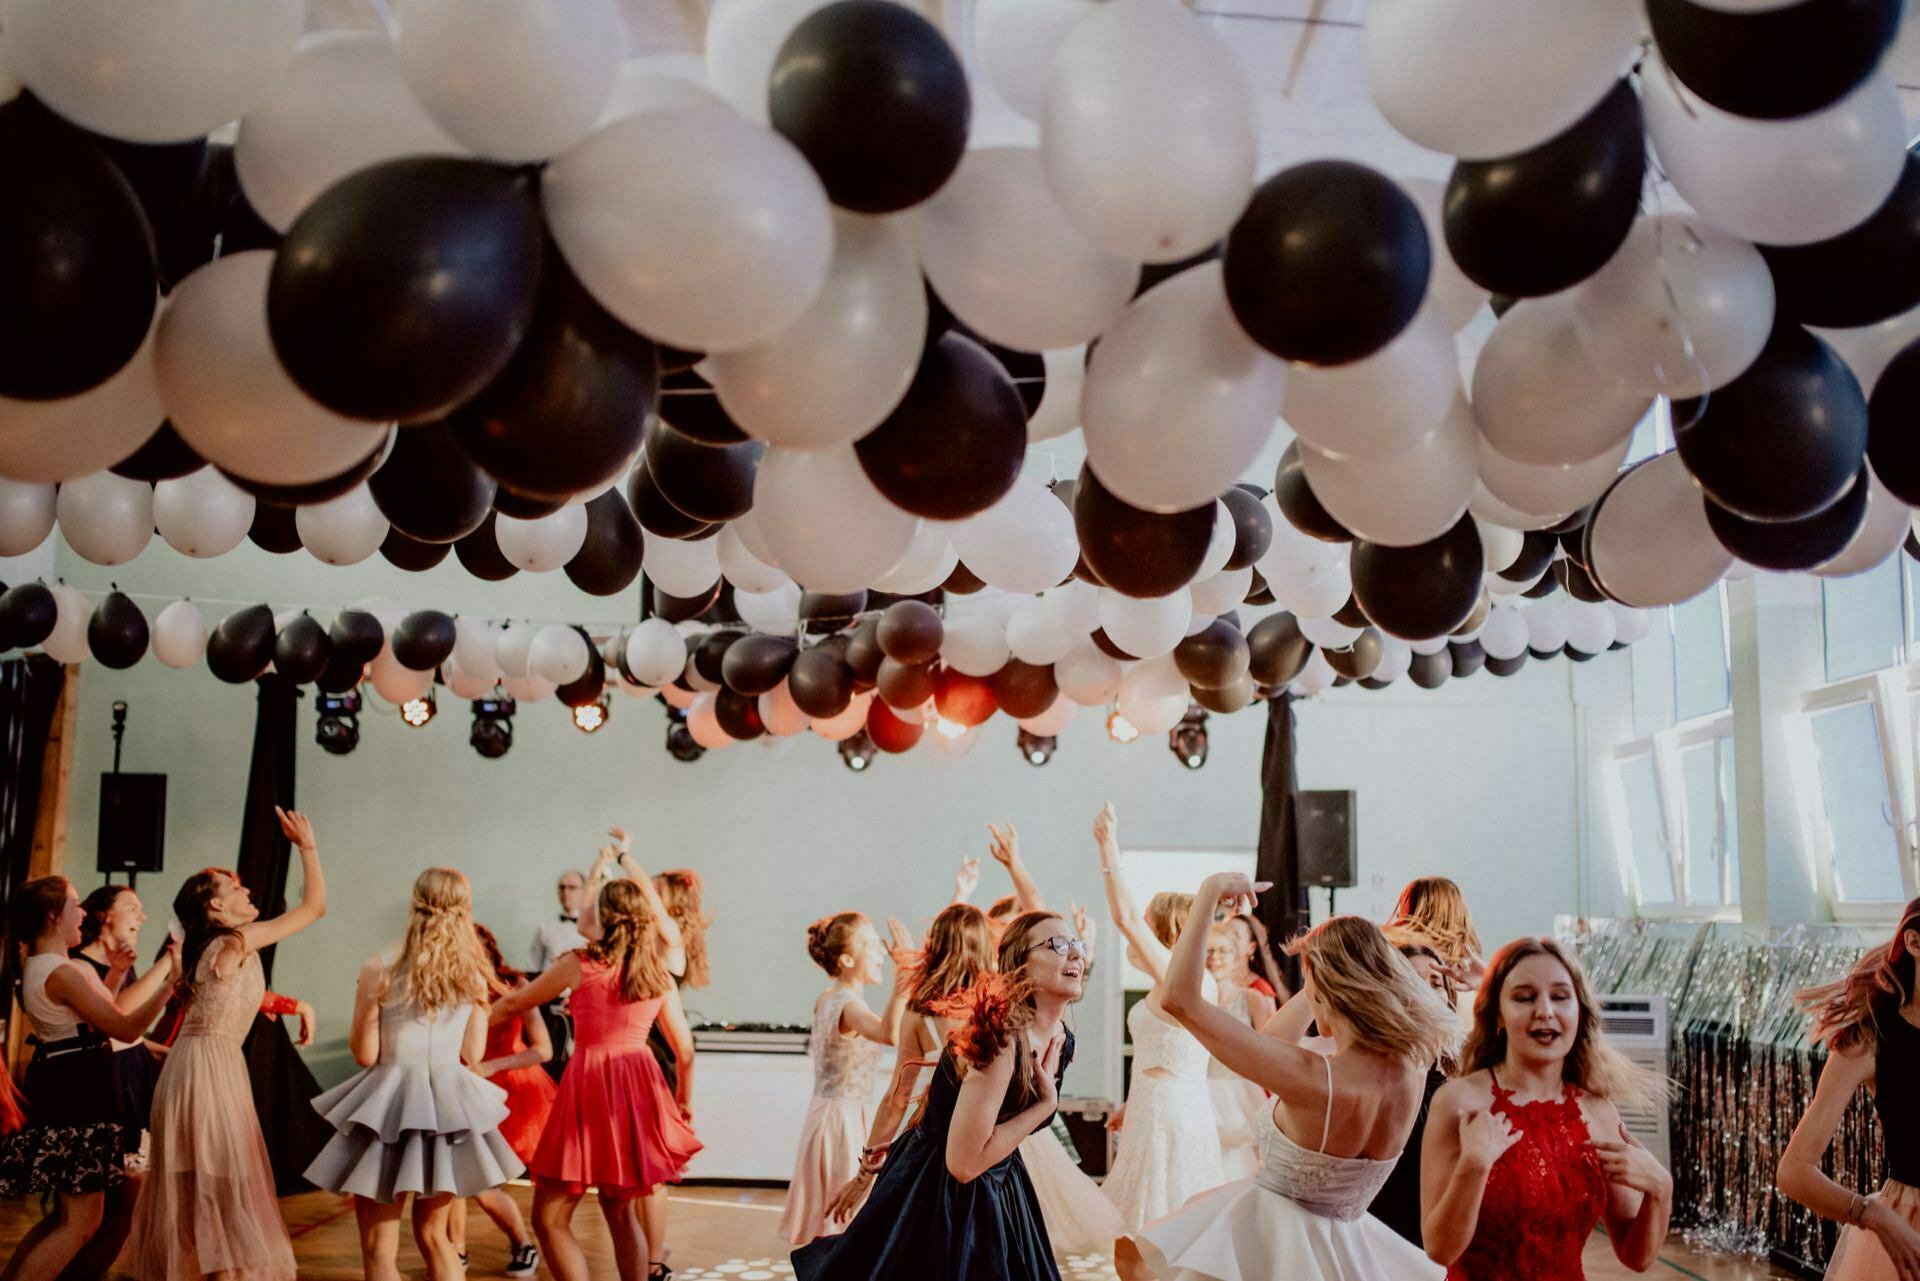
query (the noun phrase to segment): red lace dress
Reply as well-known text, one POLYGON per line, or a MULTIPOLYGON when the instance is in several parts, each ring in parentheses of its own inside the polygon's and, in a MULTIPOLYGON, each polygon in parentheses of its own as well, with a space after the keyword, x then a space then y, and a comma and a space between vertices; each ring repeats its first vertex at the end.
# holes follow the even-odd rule
MULTIPOLYGON (((553 1107, 557 1091, 554 1081, 540 1065, 531 1065, 498 1072, 487 1078, 507 1091, 508 1120, 499 1126, 499 1132, 523 1163, 531 1163, 553 1107)), ((490 1026, 485 1055, 488 1059, 505 1058, 526 1049, 521 1018, 515 1016, 490 1026)))
POLYGON ((1582 1252, 1606 1206, 1609 1188, 1579 1105, 1580 1091, 1568 1085, 1561 1099, 1519 1103, 1494 1081, 1492 1112, 1506 1116, 1520 1135, 1519 1141, 1499 1158, 1489 1173, 1474 1236, 1465 1253, 1447 1270, 1448 1281, 1583 1281, 1582 1252))

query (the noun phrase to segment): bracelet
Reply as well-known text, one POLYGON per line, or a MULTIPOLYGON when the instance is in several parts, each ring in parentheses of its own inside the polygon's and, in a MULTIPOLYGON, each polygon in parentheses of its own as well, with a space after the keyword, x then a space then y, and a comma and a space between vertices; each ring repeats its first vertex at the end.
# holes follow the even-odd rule
POLYGON ((1859 1226, 1870 1204, 1869 1198, 1856 1192, 1852 1194, 1852 1198, 1846 1220, 1849 1225, 1859 1226))
POLYGON ((269 992, 264 996, 260 1006, 260 1013, 273 1017, 297 1012, 298 1001, 296 999, 269 992))

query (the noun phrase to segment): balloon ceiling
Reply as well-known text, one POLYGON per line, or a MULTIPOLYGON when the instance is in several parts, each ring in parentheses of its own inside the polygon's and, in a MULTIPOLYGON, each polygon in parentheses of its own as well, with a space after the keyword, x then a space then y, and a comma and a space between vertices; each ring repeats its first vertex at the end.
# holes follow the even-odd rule
POLYGON ((647 620, 620 630, 497 624, 371 602, 332 621, 252 606, 212 624, 184 600, 148 619, 129 596, 23 583, 0 596, 0 645, 126 667, 146 654, 246 682, 268 668, 339 691, 364 678, 396 701, 439 680, 464 697, 665 689, 704 745, 807 728, 903 750, 932 715, 964 729, 1003 710, 1034 734, 1109 700, 1140 730, 1169 730, 1194 702, 1225 713, 1279 689, 1513 673, 1530 655, 1587 657, 1646 634, 1649 610, 1688 599, 1744 567, 1852 575, 1897 554, 1920 496, 1920 196, 1888 54, 1901 0, 1369 0, 1364 69, 1374 108, 1406 140, 1456 159, 1444 184, 1327 158, 1264 172, 1251 64, 1179 0, 712 0, 702 65, 628 54, 617 0, 398 0, 374 29, 307 31, 304 0, 210 6, 186 0, 0 0, 0 556, 31 551, 57 526, 78 556, 117 566, 159 538, 194 558, 258 547, 425 571, 451 555, 480 580, 561 571, 591 596, 640 592, 647 620), (982 85, 1038 126, 1038 145, 968 145, 982 85), (1077 476, 1041 483, 1028 447, 1079 430, 1087 459, 1077 476), (1636 428, 1659 403, 1676 447, 1623 468, 1636 428), (1286 423, 1292 434, 1269 489, 1240 482, 1286 423), (1459 335, 1493 302, 1499 317, 1463 376, 1459 335))

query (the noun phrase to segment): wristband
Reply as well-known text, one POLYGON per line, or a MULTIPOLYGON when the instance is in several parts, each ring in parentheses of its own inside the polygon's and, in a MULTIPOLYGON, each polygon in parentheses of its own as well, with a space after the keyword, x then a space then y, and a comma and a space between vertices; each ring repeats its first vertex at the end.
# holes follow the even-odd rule
POLYGON ((260 1007, 260 1013, 272 1017, 297 1012, 299 1002, 295 999, 267 991, 263 998, 260 1007))

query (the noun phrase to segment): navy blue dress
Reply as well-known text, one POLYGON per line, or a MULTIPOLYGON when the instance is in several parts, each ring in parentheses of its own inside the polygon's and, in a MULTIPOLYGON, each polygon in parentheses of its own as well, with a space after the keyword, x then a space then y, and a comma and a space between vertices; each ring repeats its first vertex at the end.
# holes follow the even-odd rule
MULTIPOLYGON (((842 1235, 821 1238, 791 1253, 797 1281, 990 1281, 1060 1281, 1034 1188, 1017 1150, 969 1183, 956 1180, 947 1170, 944 1148, 961 1084, 952 1051, 947 1050, 937 1066, 920 1121, 897 1138, 866 1202, 842 1235)), ((1067 1032, 1056 1077, 1058 1083, 1073 1055, 1075 1038, 1067 1032)), ((1001 1121, 1021 1109, 1011 1100, 1003 1107, 1001 1121)))

